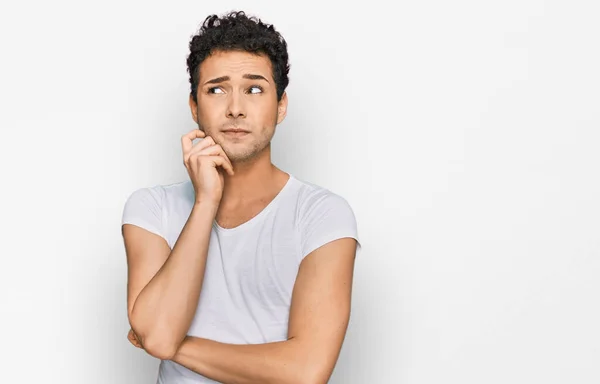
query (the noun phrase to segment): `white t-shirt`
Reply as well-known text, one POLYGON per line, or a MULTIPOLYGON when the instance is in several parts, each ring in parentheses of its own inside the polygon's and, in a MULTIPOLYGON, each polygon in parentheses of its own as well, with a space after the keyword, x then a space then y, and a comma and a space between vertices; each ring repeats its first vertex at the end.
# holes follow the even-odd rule
MULTIPOLYGON (((347 237, 355 238, 358 242, 357 225, 353 210, 344 198, 324 188, 297 179, 291 174, 289 180, 276 197, 257 215, 248 221, 234 228, 226 229, 213 222, 203 283, 196 312, 187 334, 226 343, 239 344, 255 344, 287 340, 288 319, 293 288, 300 263, 304 257, 319 247, 336 239, 347 237)), ((172 249, 191 212, 195 199, 195 193, 190 180, 179 183, 138 189, 129 196, 123 210, 122 222, 136 225, 164 238, 172 249)), ((163 384, 216 383, 172 361, 163 360, 160 365, 157 383, 163 384)))

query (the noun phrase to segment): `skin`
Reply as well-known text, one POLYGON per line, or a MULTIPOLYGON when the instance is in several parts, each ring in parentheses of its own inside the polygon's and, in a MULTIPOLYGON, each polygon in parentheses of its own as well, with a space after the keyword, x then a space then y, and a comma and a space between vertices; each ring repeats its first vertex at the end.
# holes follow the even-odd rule
POLYGON ((201 63, 199 70, 200 75, 196 103, 190 94, 189 104, 193 119, 198 125, 199 129, 221 146, 227 157, 233 166, 234 175, 224 174, 224 187, 220 213, 234 211, 249 203, 276 195, 287 180, 287 175, 271 163, 271 141, 275 133, 276 126, 286 118, 288 101, 287 93, 284 93, 280 101, 277 100, 277 90, 272 73, 272 64, 267 56, 238 51, 216 51, 201 63), (249 130, 249 134, 243 137, 233 137, 224 133, 223 129, 234 127, 249 130), (245 75, 262 78, 247 79, 245 75), (230 79, 223 80, 224 76, 230 79))
MULTIPOLYGON (((337 360, 345 335, 349 319, 356 241, 350 238, 342 238, 323 245, 305 257, 300 265, 293 292, 288 327, 288 339, 284 341, 252 345, 235 345, 187 336, 174 348, 166 344, 165 350, 153 349, 153 355, 174 361, 202 375, 224 383, 303 383, 314 384, 328 381, 337 360)), ((285 118, 287 107, 287 94, 278 102, 270 60, 266 57, 243 52, 215 52, 201 64, 197 104, 191 96, 189 103, 193 118, 203 134, 190 133, 182 139, 182 147, 190 149, 193 138, 210 137, 219 148, 218 152, 229 160, 224 162, 222 198, 215 217, 221 226, 227 227, 241 224, 263 209, 287 182, 287 174, 273 166, 270 157, 270 143, 277 125, 285 118), (232 126, 248 129, 249 133, 242 137, 227 135, 222 130, 232 126)), ((164 271, 162 276, 176 276, 175 268, 184 270, 186 265, 196 262, 180 248, 176 256, 178 260, 166 261, 169 250, 164 241, 156 235, 139 228, 130 228, 129 232, 136 231, 130 247, 136 250, 136 266, 148 265, 150 256, 155 254, 153 270, 149 270, 144 277, 130 277, 130 285, 139 287, 148 282, 160 263, 170 264, 172 271, 164 271), (155 244, 150 248, 143 249, 142 244, 155 244)), ((141 338, 131 329, 127 339, 135 346, 149 352, 141 338)), ((192 236, 191 230, 184 229, 183 238, 192 236)), ((134 303, 136 294, 132 293, 130 302, 134 303)))

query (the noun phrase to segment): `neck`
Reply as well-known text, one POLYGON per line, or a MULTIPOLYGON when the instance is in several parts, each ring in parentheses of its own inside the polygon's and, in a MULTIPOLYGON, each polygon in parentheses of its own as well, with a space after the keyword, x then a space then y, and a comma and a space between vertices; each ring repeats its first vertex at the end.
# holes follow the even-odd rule
POLYGON ((232 176, 224 172, 224 186, 223 195, 221 201, 221 205, 236 205, 248 201, 253 201, 271 193, 274 185, 278 182, 278 178, 282 172, 272 164, 270 154, 270 149, 268 146, 264 151, 255 158, 249 161, 241 163, 233 163, 233 166, 235 174, 232 176))

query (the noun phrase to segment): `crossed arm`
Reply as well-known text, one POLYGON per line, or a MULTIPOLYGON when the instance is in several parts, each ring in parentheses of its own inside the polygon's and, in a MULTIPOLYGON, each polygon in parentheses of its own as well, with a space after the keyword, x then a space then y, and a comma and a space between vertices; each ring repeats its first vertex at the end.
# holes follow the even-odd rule
MULTIPOLYGON (((351 297, 356 241, 351 238, 342 238, 324 245, 305 257, 300 266, 293 290, 288 329, 288 340, 263 344, 240 345, 227 344, 201 338, 186 336, 171 360, 188 368, 202 375, 223 383, 249 383, 308 384, 327 383, 338 358, 345 335, 350 314, 351 297)), ((130 342, 140 348, 144 348, 132 330, 128 334, 130 342)))

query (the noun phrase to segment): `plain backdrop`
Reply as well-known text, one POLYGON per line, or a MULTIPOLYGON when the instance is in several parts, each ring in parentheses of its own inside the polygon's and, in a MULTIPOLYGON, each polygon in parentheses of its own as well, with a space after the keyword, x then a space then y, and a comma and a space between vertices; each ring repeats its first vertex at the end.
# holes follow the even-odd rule
POLYGON ((594 1, 431 1, 391 2, 375 0, 358 2, 210 1, 153 2, 149 1, 38 1, 3 3, 0 10, 0 154, 1 158, 0 373, 2 383, 154 383, 159 362, 127 342, 126 289, 126 260, 119 226, 124 200, 137 188, 181 181, 188 177, 181 161, 180 136, 195 127, 187 104, 189 88, 185 62, 189 39, 208 14, 240 9, 274 24, 288 42, 291 63, 288 118, 278 127, 273 143, 273 163, 297 177, 323 186, 347 198, 356 213, 362 245, 356 265, 351 323, 331 384, 600 383, 600 116, 599 4, 594 1))

